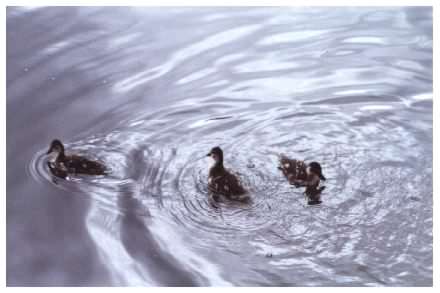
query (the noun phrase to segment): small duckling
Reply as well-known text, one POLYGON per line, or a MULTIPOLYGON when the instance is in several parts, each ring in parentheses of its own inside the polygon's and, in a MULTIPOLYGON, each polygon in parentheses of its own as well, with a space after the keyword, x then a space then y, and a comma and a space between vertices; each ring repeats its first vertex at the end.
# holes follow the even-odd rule
POLYGON ((295 185, 295 180, 306 180, 307 178, 307 171, 306 173, 307 166, 304 161, 297 160, 295 159, 291 159, 285 156, 286 155, 281 155, 279 160, 280 166, 277 168, 281 170, 290 184, 295 185))
POLYGON ((322 191, 325 189, 325 186, 319 186, 321 180, 326 180, 322 173, 322 169, 320 164, 316 162, 312 162, 307 166, 304 161, 290 159, 283 155, 281 155, 280 160, 280 166, 278 167, 283 173, 288 180, 290 184, 295 185, 295 187, 306 187, 305 194, 308 198, 308 205, 314 205, 322 203, 320 196, 322 191))
POLYGON ((56 139, 53 140, 47 153, 57 152, 58 154, 54 162, 47 162, 48 166, 53 175, 64 179, 71 173, 76 174, 99 175, 105 175, 107 170, 105 166, 101 163, 97 161, 93 161, 81 156, 75 155, 65 155, 64 147, 60 140, 56 139))
POLYGON ((220 194, 223 195, 229 199, 241 201, 246 202, 250 200, 246 190, 242 186, 238 178, 233 174, 229 172, 224 168, 223 163, 223 150, 219 147, 215 147, 206 155, 213 158, 215 162, 209 171, 208 183, 208 187, 210 191, 214 192, 214 201, 219 199, 218 195, 220 194))

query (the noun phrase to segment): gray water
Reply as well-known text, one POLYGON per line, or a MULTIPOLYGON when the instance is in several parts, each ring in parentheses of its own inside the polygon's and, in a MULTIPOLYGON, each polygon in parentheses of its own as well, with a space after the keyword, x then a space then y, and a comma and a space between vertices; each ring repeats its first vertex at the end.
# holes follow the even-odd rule
POLYGON ((432 286, 432 11, 430 7, 348 8, 293 7, 251 8, 106 8, 97 7, 7 8, 7 285, 19 285, 195 286, 432 286), (224 202, 217 209, 208 204, 207 176, 210 160, 203 155, 218 144, 225 150, 225 165, 241 177, 253 200, 249 205, 224 202), (54 180, 47 169, 45 152, 53 138, 64 140, 67 150, 104 161, 113 170, 109 176, 73 177, 68 181, 54 180), (321 163, 327 180, 321 206, 308 207, 301 190, 290 187, 276 167, 278 154, 321 163))

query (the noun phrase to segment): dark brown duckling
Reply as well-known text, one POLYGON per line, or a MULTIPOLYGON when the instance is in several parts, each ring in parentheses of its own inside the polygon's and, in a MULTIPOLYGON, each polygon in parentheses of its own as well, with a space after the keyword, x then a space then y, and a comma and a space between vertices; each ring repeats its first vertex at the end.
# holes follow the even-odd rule
POLYGON ((292 159, 290 159, 283 155, 281 155, 280 160, 280 166, 278 167, 283 173, 288 180, 290 184, 295 185, 295 187, 306 187, 305 194, 308 198, 308 204, 313 205, 322 203, 320 196, 322 191, 325 189, 325 186, 319 186, 321 180, 325 181, 326 179, 322 173, 322 169, 320 164, 316 162, 312 162, 308 165, 303 161, 292 159))
POLYGON ((101 163, 97 161, 93 161, 81 156, 75 155, 65 155, 64 147, 60 140, 57 139, 53 140, 47 153, 57 152, 58 154, 54 162, 48 162, 49 168, 53 175, 64 179, 70 174, 102 175, 105 175, 107 170, 105 166, 101 163))
POLYGON ((280 166, 277 168, 281 170, 290 184, 295 185, 295 181, 298 180, 306 180, 307 178, 307 171, 306 173, 307 166, 304 161, 289 158, 284 155, 281 155, 279 160, 280 166))
POLYGON ((241 201, 248 202, 250 199, 246 191, 240 183, 239 179, 233 174, 226 170, 223 165, 223 150, 219 147, 215 147, 206 155, 213 158, 215 162, 213 166, 209 169, 208 186, 209 190, 214 193, 214 200, 218 200, 220 195, 222 195, 229 199, 241 201))

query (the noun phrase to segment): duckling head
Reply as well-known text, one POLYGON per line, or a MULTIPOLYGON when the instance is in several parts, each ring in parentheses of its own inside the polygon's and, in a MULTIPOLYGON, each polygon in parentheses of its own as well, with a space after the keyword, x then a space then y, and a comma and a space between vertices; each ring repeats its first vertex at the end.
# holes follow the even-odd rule
POLYGON ((316 162, 311 162, 308 166, 308 172, 311 173, 309 172, 316 174, 320 179, 325 181, 326 179, 322 173, 322 169, 320 164, 316 162))
POLYGON ((51 143, 50 147, 47 153, 48 154, 53 153, 51 152, 56 152, 62 154, 64 154, 64 147, 60 140, 56 139, 54 139, 51 143))
POLYGON ((212 148, 210 152, 206 155, 212 157, 216 163, 217 164, 222 164, 223 162, 223 152, 221 148, 217 146, 217 147, 212 148))

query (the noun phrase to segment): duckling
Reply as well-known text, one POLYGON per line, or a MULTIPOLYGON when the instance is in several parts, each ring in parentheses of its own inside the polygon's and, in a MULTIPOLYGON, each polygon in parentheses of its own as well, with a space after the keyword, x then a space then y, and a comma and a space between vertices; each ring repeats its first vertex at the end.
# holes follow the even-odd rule
POLYGON ((58 154, 54 162, 47 162, 48 166, 53 175, 64 179, 71 173, 76 174, 99 175, 105 175, 107 170, 105 166, 101 163, 97 161, 93 161, 81 156, 75 155, 65 155, 64 147, 60 140, 56 139, 51 142, 50 147, 47 153, 57 152, 58 154))
POLYGON ((305 194, 308 198, 308 204, 313 205, 322 203, 320 196, 322 192, 325 188, 325 186, 319 186, 321 180, 325 181, 326 179, 322 173, 322 169, 320 164, 316 162, 311 162, 310 164, 306 165, 304 161, 290 159, 283 155, 280 155, 280 166, 278 167, 283 173, 291 185, 295 185, 295 187, 306 187, 305 194))
POLYGON ((223 195, 229 199, 236 200, 244 202, 248 202, 250 199, 246 191, 240 183, 239 179, 233 174, 226 170, 223 165, 223 152, 221 148, 217 146, 211 149, 211 151, 206 155, 213 158, 215 162, 213 166, 209 169, 208 186, 209 190, 214 193, 214 200, 218 201, 219 195, 223 195))
POLYGON ((307 171, 306 173, 307 166, 304 161, 297 160, 295 159, 291 159, 285 156, 286 155, 281 155, 279 160, 280 166, 277 168, 281 170, 290 184, 295 185, 295 181, 298 180, 306 180, 307 178, 307 171))

